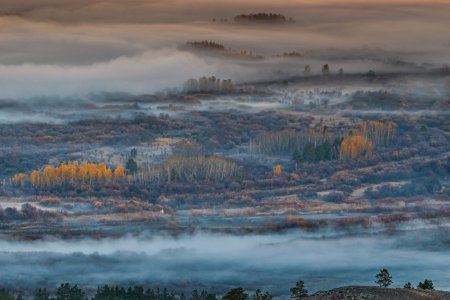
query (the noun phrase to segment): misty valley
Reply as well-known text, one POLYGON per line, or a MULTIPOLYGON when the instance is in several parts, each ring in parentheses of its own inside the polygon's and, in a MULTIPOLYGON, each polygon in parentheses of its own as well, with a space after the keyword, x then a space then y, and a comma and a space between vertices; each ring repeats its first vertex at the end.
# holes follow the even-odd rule
POLYGON ((450 206, 450 81, 447 20, 448 4, 326 4, 286 3, 282 5, 265 1, 228 4, 194 3, 198 9, 190 15, 179 14, 178 9, 193 9, 178 0, 173 7, 154 1, 139 1, 129 6, 111 0, 89 4, 47 1, 34 5, 24 0, 21 5, 8 0, 0 6, 0 22, 11 25, 10 30, 0 28, 0 37, 11 44, 0 49, 0 299, 74 300, 139 299, 169 300, 258 299, 450 299, 450 206), (418 33, 407 30, 414 22, 435 29, 434 33, 417 40, 418 33), (382 20, 396 29, 386 34, 377 21, 382 20), (35 50, 25 49, 19 41, 28 37, 35 50), (387 5, 398 8, 398 12, 376 12, 387 5), (345 9, 361 14, 350 21, 345 9))

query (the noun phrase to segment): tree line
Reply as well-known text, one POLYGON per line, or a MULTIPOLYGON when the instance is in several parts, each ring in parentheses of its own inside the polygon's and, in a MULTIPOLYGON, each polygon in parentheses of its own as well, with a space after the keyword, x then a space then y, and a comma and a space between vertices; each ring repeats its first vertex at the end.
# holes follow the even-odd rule
POLYGON ((141 184, 172 182, 184 182, 207 181, 217 182, 236 177, 240 171, 238 164, 232 160, 223 158, 218 156, 191 155, 176 155, 169 158, 159 165, 150 165, 142 167, 134 174, 134 180, 141 184))
POLYGON ((284 155, 292 153, 297 150, 303 149, 308 143, 316 145, 332 138, 331 134, 327 132, 325 127, 319 131, 315 131, 311 129, 304 131, 300 131, 286 130, 274 132, 264 132, 257 136, 249 142, 249 151, 256 154, 275 155, 284 155))
POLYGON ((248 14, 243 14, 235 16, 234 19, 235 22, 261 22, 280 23, 293 22, 295 21, 291 18, 287 19, 284 15, 280 14, 272 13, 252 13, 248 14))
MULTIPOLYGON (((125 288, 118 286, 103 285, 98 287, 91 300, 216 300, 220 299, 225 300, 273 300, 273 295, 269 292, 258 289, 250 296, 242 287, 232 288, 221 297, 205 290, 200 291, 196 289, 192 291, 190 295, 182 293, 178 294, 165 288, 163 289, 149 289, 145 290, 143 286, 137 286, 125 288)), ((59 285, 53 297, 45 288, 39 288, 32 299, 37 300, 87 300, 88 298, 84 290, 77 286, 67 283, 59 285)), ((303 280, 298 280, 290 290, 290 298, 294 300, 300 300, 308 297, 308 291, 303 280)), ((382 288, 387 288, 393 284, 392 277, 387 269, 383 268, 375 276, 375 283, 382 288)), ((24 300, 22 295, 14 296, 4 288, 0 288, 0 299, 5 300, 24 300)), ((421 290, 434 290, 434 286, 432 280, 427 279, 418 283, 417 288, 421 290)), ((413 289, 412 284, 408 282, 402 287, 406 289, 413 289)))
POLYGON ((42 171, 36 170, 28 174, 20 173, 13 176, 11 180, 11 184, 18 186, 30 186, 36 188, 49 188, 57 186, 71 187, 75 187, 86 183, 90 184, 97 183, 109 182, 126 178, 126 174, 122 165, 117 166, 114 171, 110 168, 107 167, 105 163, 95 163, 85 162, 81 164, 77 161, 72 162, 62 163, 55 167, 50 165, 45 167, 42 171))
MULTIPOLYGON (((59 286, 53 295, 45 288, 41 288, 37 289, 32 300, 85 300, 89 299, 94 300, 216 300, 220 299, 227 300, 246 300, 250 299, 257 300, 270 300, 274 297, 268 292, 262 292, 259 288, 249 297, 248 293, 241 287, 236 288, 232 288, 224 295, 220 297, 214 293, 209 292, 205 290, 199 290, 195 289, 191 293, 187 295, 183 293, 178 294, 165 288, 163 289, 149 289, 145 290, 143 286, 137 286, 126 288, 118 286, 103 285, 98 287, 94 295, 88 299, 86 292, 77 285, 72 285, 68 283, 64 283, 59 286)), ((298 281, 294 287, 290 290, 292 299, 301 299, 307 296, 308 294, 303 281, 298 281)), ((0 288, 0 300, 22 300, 25 298, 21 295, 13 295, 3 288, 0 288)))
POLYGON ((226 93, 232 92, 234 89, 234 85, 231 79, 221 79, 214 76, 208 77, 204 76, 197 79, 193 78, 189 79, 184 86, 184 91, 187 93, 205 93, 209 92, 226 93))
POLYGON ((393 143, 395 136, 395 130, 396 126, 393 122, 375 121, 361 122, 357 127, 340 134, 332 134, 325 125, 318 132, 311 129, 304 131, 299 131, 287 130, 275 132, 263 132, 249 142, 249 151, 256 154, 275 155, 285 155, 292 153, 293 161, 299 164, 305 162, 315 162, 339 159, 344 160, 362 158, 369 158, 373 155, 375 146, 388 146, 393 143))
POLYGON ((186 47, 191 48, 198 50, 219 50, 221 51, 226 50, 225 46, 216 42, 207 40, 202 40, 204 41, 191 41, 186 43, 186 47))
MULTIPOLYGON (((387 288, 392 285, 393 282, 392 277, 389 272, 386 268, 384 268, 380 270, 380 272, 374 277, 376 278, 375 283, 381 287, 386 288, 387 288)), ((425 279, 424 281, 417 284, 417 288, 423 290, 434 290, 434 285, 431 279, 425 279)), ((411 283, 412 282, 408 282, 404 284, 403 288, 408 289, 412 289, 413 287, 411 283)))

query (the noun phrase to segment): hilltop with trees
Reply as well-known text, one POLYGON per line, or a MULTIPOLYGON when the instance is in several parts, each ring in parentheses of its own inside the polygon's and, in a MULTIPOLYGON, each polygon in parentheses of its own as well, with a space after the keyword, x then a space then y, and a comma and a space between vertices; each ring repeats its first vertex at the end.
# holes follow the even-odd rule
POLYGON ((200 41, 189 41, 180 47, 181 50, 185 50, 197 54, 212 56, 217 56, 230 59, 251 60, 260 60, 264 58, 264 56, 259 54, 253 53, 252 51, 236 49, 228 48, 222 44, 214 41, 206 40, 202 40, 200 41))
POLYGON ((295 23, 294 19, 285 17, 284 15, 275 13, 267 13, 261 12, 259 13, 242 14, 234 17, 234 21, 237 23, 253 23, 280 24, 295 23))
MULTIPOLYGON (((34 300, 84 300, 88 299, 95 300, 220 300, 273 300, 273 295, 269 292, 256 289, 254 293, 250 294, 242 287, 237 287, 231 288, 226 292, 222 296, 216 292, 195 289, 189 294, 182 293, 164 288, 146 288, 137 285, 126 288, 120 286, 108 285, 98 286, 94 293, 90 292, 90 298, 87 292, 77 285, 72 285, 68 283, 63 283, 53 292, 46 289, 48 288, 38 288, 34 293, 34 300)), ((450 299, 450 293, 444 292, 434 291, 432 280, 425 280, 419 283, 417 291, 411 287, 399 288, 387 288, 392 282, 388 269, 383 269, 375 276, 380 287, 358 286, 354 286, 342 287, 327 291, 320 291, 309 296, 304 281, 299 279, 290 290, 290 298, 296 300, 323 300, 346 299, 386 299, 409 300, 427 300, 450 299)), ((0 299, 5 300, 12 300, 27 299, 18 291, 11 293, 4 288, 0 288, 0 299)))
POLYGON ((206 76, 196 79, 190 79, 185 83, 184 88, 184 92, 189 93, 230 93, 234 91, 234 85, 231 79, 224 79, 216 78, 215 76, 207 77, 206 76))

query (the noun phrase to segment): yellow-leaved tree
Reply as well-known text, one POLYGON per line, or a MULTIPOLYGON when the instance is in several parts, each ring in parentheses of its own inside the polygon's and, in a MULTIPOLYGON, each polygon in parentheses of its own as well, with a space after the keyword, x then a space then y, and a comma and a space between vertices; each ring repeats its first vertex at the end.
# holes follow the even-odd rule
POLYGON ((126 178, 125 170, 124 169, 122 165, 118 165, 114 172, 114 178, 117 179, 122 179, 126 178))
POLYGON ((373 141, 367 140, 364 136, 360 135, 349 135, 344 138, 340 146, 340 159, 354 159, 358 157, 362 157, 364 154, 367 158, 372 155, 373 147, 373 141))
POLYGON ((58 186, 75 186, 88 183, 91 184, 97 182, 109 182, 115 179, 121 179, 126 178, 126 174, 122 165, 118 166, 114 172, 103 163, 96 164, 87 162, 79 164, 76 160, 75 162, 61 163, 58 167, 46 166, 41 173, 37 169, 29 174, 29 175, 21 173, 17 174, 12 177, 11 182, 16 185, 29 184, 34 187, 38 188, 58 186))
POLYGON ((281 174, 281 168, 280 164, 277 164, 275 167, 274 171, 274 175, 276 176, 280 176, 281 174))

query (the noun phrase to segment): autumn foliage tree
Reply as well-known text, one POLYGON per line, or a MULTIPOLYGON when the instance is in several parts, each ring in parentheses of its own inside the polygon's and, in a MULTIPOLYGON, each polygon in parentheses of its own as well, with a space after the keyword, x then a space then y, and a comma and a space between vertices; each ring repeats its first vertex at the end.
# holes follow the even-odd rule
POLYGON ((366 148, 366 139, 361 135, 350 135, 346 137, 345 137, 342 142, 340 148, 340 158, 343 159, 354 159, 361 156, 366 148))
POLYGON ((340 147, 340 159, 354 159, 360 157, 370 158, 376 145, 387 146, 393 143, 396 125, 392 122, 376 121, 366 121, 368 122, 363 122, 356 128, 351 131, 343 140, 340 147))
POLYGON ((281 166, 278 164, 277 164, 274 170, 274 175, 276 176, 280 176, 281 174, 281 166))
POLYGON ((122 165, 120 165, 115 169, 114 174, 114 178, 117 179, 122 179, 126 178, 126 174, 124 169, 122 165))
POLYGON ((87 162, 80 164, 76 161, 72 162, 62 163, 56 167, 50 165, 45 167, 42 171, 36 170, 28 174, 19 173, 13 176, 11 183, 15 185, 22 186, 28 184, 35 188, 49 188, 59 186, 73 187, 83 184, 88 184, 110 182, 114 180, 126 178, 126 174, 122 165, 119 165, 114 171, 110 168, 107 167, 105 163, 93 163, 87 162))
POLYGON ((365 136, 369 140, 370 140, 377 145, 384 146, 389 146, 394 140, 395 131, 396 127, 396 124, 392 122, 378 121, 368 121, 360 124, 358 131, 361 135, 365 136))
POLYGON ((16 185, 22 185, 27 176, 27 175, 23 173, 19 173, 15 175, 14 175, 11 180, 12 183, 16 185))

